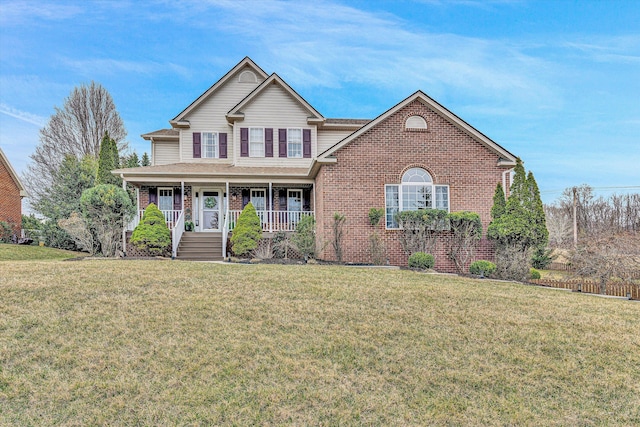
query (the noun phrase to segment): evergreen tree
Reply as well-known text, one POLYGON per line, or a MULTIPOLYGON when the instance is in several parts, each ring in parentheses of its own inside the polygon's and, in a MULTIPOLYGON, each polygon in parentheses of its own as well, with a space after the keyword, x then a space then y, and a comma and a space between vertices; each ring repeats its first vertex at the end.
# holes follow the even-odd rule
POLYGON ((232 249, 234 253, 239 256, 249 255, 258 246, 258 242, 262 237, 262 229, 260 220, 252 203, 250 201, 242 211, 233 230, 231 238, 232 249))
POLYGON ((504 214, 506 210, 506 199, 504 190, 501 184, 502 183, 498 183, 496 187, 495 193, 493 199, 493 205, 491 211, 491 216, 492 220, 496 220, 504 214))
POLYGON ((543 206, 540 195, 539 189, 533 174, 530 170, 527 176, 527 186, 529 194, 529 198, 528 202, 533 226, 535 230, 535 237, 534 242, 536 246, 544 248, 548 243, 549 234, 546 225, 546 219, 543 206))
POLYGON ((147 153, 148 152, 144 152, 142 157, 141 164, 143 166, 149 166, 151 165, 149 157, 147 153))
POLYGON ((140 161, 136 151, 134 150, 132 154, 128 156, 124 165, 128 168, 139 167, 140 165, 140 161))
POLYGON ((112 141, 109 135, 106 131, 101 142, 98 163, 98 167, 95 182, 96 185, 103 184, 111 184, 118 185, 117 178, 110 172, 117 167, 116 166, 112 144, 112 141))

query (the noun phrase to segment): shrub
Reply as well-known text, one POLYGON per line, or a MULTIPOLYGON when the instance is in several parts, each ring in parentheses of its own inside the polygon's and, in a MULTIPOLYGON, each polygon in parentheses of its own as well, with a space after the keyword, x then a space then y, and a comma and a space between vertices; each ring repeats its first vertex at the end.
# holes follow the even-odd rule
POLYGON ((297 225, 296 230, 292 237, 292 240, 298 252, 303 256, 305 260, 309 258, 313 258, 315 255, 316 246, 315 241, 315 221, 314 217, 305 214, 297 225))
POLYGON ((454 263, 457 271, 460 275, 464 272, 464 268, 467 264, 474 256, 478 242, 480 241, 482 234, 482 224, 479 214, 472 212, 464 211, 450 213, 447 217, 451 232, 448 240, 447 238, 447 254, 454 263))
POLYGON ((496 269, 496 265, 489 261, 483 260, 479 260, 474 262, 470 265, 469 270, 470 274, 475 275, 481 276, 486 277, 484 276, 489 276, 494 273, 496 269))
POLYGON ((262 237, 262 229, 260 220, 252 203, 250 201, 242 211, 233 230, 231 238, 232 249, 234 253, 239 256, 245 256, 258 247, 258 242, 262 237))
POLYGON ((530 271, 530 279, 540 279, 541 277, 541 275, 539 271, 533 268, 531 268, 530 271))
POLYGON ((497 245, 495 254, 496 264, 496 270, 494 277, 505 280, 514 280, 523 282, 527 280, 529 276, 530 260, 530 250, 524 250, 519 244, 513 244, 511 245, 497 245))
POLYGON ((152 202, 145 210, 141 222, 134 230, 129 242, 138 248, 146 250, 155 255, 165 255, 168 251, 171 244, 171 233, 167 226, 164 216, 160 210, 152 202))
POLYGON ((532 257, 532 266, 536 269, 545 269, 557 256, 552 255, 553 251, 552 249, 547 249, 543 247, 539 247, 534 250, 532 257))
POLYGON ((402 211, 397 214, 397 218, 399 225, 402 230, 399 236, 403 250, 408 254, 419 252, 431 253, 435 252, 438 236, 448 229, 447 212, 443 210, 435 209, 422 209, 415 211, 402 211))
POLYGON ((8 222, 4 221, 0 221, 0 242, 8 243, 11 242, 11 238, 13 234, 13 230, 11 226, 8 222))
POLYGON ((374 231, 374 232, 369 235, 369 253, 371 261, 374 265, 382 265, 386 263, 386 250, 384 242, 381 238, 379 234, 374 231))
POLYGON ((103 255, 108 257, 116 255, 122 244, 122 231, 125 224, 133 217, 135 210, 128 193, 122 188, 109 184, 101 184, 83 191, 80 201, 80 208, 88 227, 95 236, 103 255))
POLYGON ((433 255, 422 252, 416 252, 410 256, 408 262, 408 266, 411 268, 424 269, 428 269, 432 268, 435 264, 435 259, 433 255))
POLYGON ((369 211, 368 215, 370 223, 373 227, 377 226, 380 221, 380 220, 384 215, 385 212, 383 208, 371 208, 369 211))

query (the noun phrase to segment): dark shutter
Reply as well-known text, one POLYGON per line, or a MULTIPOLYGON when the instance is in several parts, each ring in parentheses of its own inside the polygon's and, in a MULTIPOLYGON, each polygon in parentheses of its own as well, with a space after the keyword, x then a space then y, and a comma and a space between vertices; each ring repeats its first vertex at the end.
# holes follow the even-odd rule
POLYGON ((266 128, 265 131, 265 157, 273 157, 273 129, 271 128, 266 128))
POLYGON ((306 158, 311 158, 311 130, 309 129, 303 129, 303 157, 306 158))
POLYGON ((280 129, 278 130, 279 136, 279 157, 287 158, 287 130, 285 129, 280 129))
POLYGON ((282 211, 286 211, 287 209, 287 191, 288 190, 284 189, 279 191, 279 210, 282 211))
POLYGON ((151 204, 152 203, 157 205, 157 187, 149 187, 149 191, 148 189, 149 195, 149 204, 151 204))
POLYGON ((249 203, 250 199, 250 194, 248 189, 243 189, 242 192, 242 205, 243 209, 249 203))
POLYGON ((227 133, 219 133, 219 158, 227 158, 227 133))
POLYGON ((302 210, 305 211, 311 211, 311 205, 310 207, 311 197, 311 190, 309 189, 303 189, 303 206, 302 210))
POLYGON ((201 158, 201 134, 199 133, 193 133, 193 158, 201 158))
POLYGON ((241 149, 241 157, 248 157, 249 155, 249 151, 248 132, 248 128, 242 128, 240 129, 241 149))
POLYGON ((173 189, 173 209, 176 210, 181 210, 181 188, 178 187, 173 189))

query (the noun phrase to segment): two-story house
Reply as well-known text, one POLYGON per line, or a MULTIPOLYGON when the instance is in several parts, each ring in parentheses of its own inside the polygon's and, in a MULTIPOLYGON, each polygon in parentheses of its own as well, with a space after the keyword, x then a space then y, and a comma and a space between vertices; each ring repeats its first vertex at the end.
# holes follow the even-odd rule
MULTIPOLYGON (((391 265, 406 265, 407 255, 401 251, 395 213, 404 210, 426 208, 475 211, 481 215, 485 229, 489 221, 493 194, 498 181, 508 185, 508 172, 515 164, 516 157, 419 90, 373 120, 326 118, 276 74, 268 75, 249 58, 245 58, 170 122, 172 127, 142 135, 151 143, 152 166, 113 171, 138 189, 139 213, 150 203, 158 204, 173 231, 174 255, 180 258, 195 258, 187 249, 180 251, 185 221, 193 222, 195 230, 188 237, 207 236, 218 249, 209 253, 210 258, 225 256, 227 239, 243 207, 250 201, 256 208, 265 232, 294 231, 302 215, 314 215, 317 223, 317 240, 321 259, 332 259, 333 254, 329 247, 333 217, 336 212, 346 215, 345 262, 370 262, 368 251, 369 236, 373 230, 368 218, 369 208, 384 208, 386 215, 379 230, 391 265)), ((445 256, 439 256, 436 267, 449 271, 451 265, 445 256)), ((485 244, 484 257, 490 256, 490 248, 485 244)))

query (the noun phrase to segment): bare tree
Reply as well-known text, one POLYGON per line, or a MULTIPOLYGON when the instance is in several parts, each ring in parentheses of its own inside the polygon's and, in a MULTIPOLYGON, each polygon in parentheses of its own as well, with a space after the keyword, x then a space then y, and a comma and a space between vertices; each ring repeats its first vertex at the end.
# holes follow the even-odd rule
POLYGON ((32 196, 37 200, 46 195, 49 185, 59 168, 66 155, 72 155, 79 159, 87 155, 98 157, 102 137, 107 131, 111 138, 116 141, 119 151, 125 150, 128 144, 124 140, 127 134, 122 120, 108 91, 98 83, 92 81, 88 86, 84 84, 74 88, 68 98, 66 98, 62 108, 55 107, 55 112, 45 127, 40 130, 40 144, 36 147, 36 151, 30 156, 32 160, 23 176, 32 196))
POLYGON ((553 205, 547 205, 544 207, 546 219, 546 224, 549 234, 549 244, 553 247, 563 247, 571 241, 572 229, 572 220, 568 213, 563 208, 553 205))
POLYGON ((616 234, 605 234, 592 238, 581 245, 571 253, 570 260, 578 276, 598 279, 601 293, 606 293, 606 283, 613 279, 633 280, 638 278, 640 271, 640 234, 627 232, 616 234))

